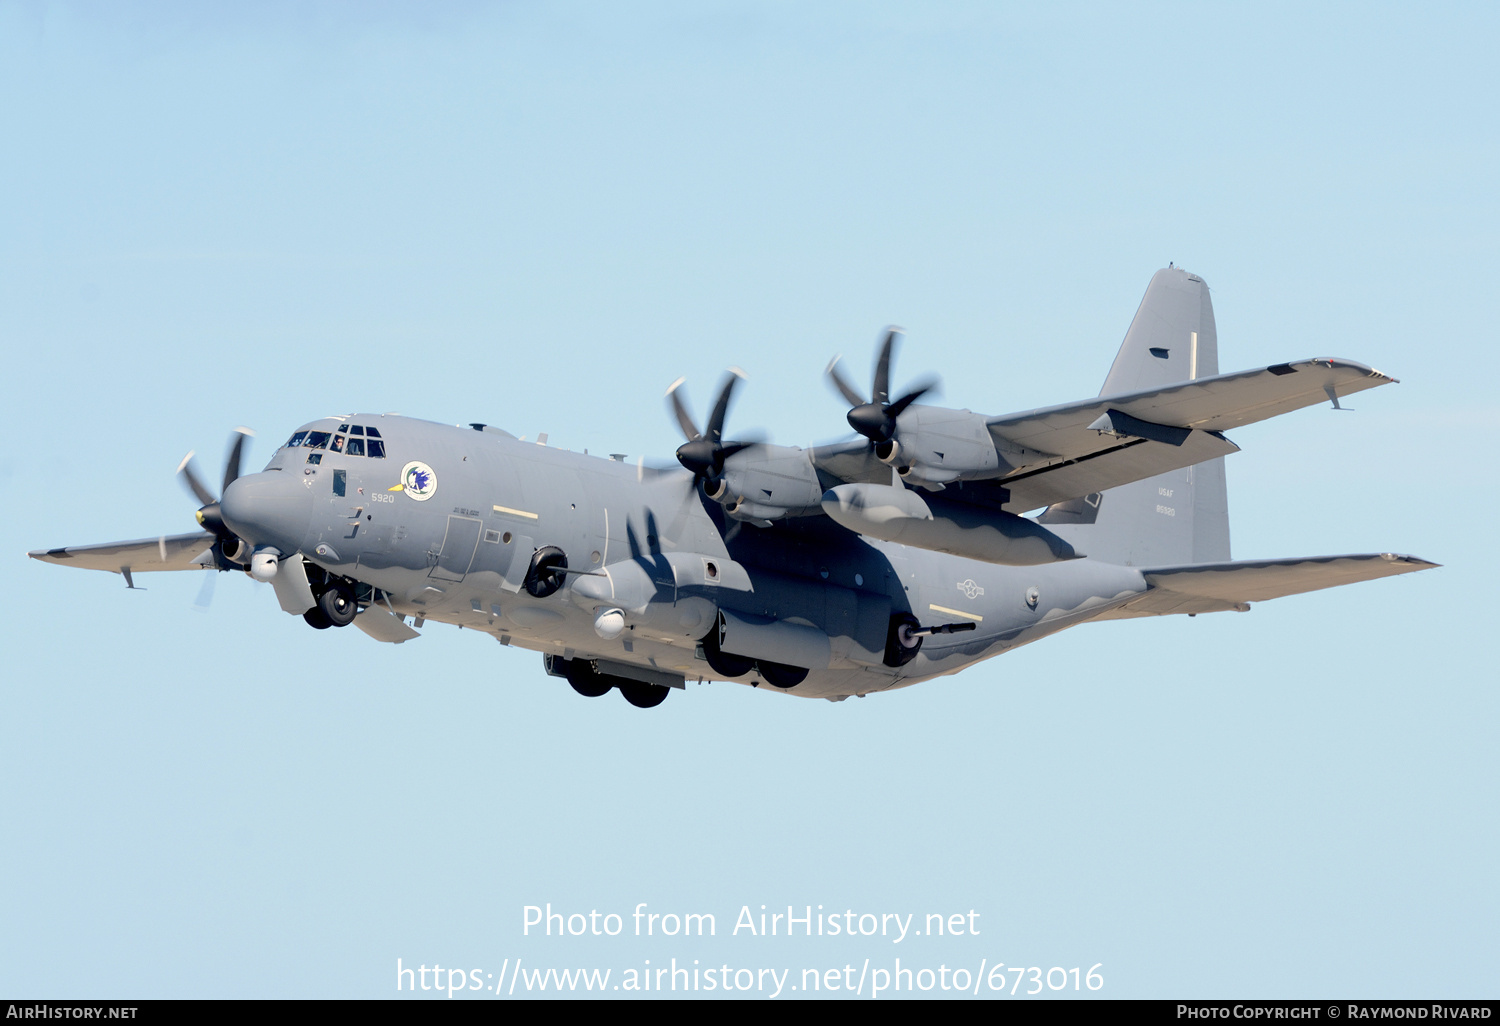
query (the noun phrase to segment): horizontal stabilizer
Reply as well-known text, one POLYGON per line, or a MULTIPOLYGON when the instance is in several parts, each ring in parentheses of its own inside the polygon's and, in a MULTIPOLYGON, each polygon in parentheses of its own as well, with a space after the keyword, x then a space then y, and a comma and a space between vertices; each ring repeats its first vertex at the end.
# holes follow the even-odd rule
POLYGON ((1111 611, 1100 619, 1181 613, 1248 610, 1249 603, 1432 568, 1438 565, 1413 556, 1384 553, 1197 564, 1141 570, 1150 588, 1146 593, 1111 611))
POLYGON ((204 569, 204 565, 194 561, 211 548, 215 541, 215 535, 205 532, 165 536, 154 538, 32 551, 28 553, 31 558, 64 565, 114 572, 129 570, 137 572, 150 571, 194 570, 204 569))

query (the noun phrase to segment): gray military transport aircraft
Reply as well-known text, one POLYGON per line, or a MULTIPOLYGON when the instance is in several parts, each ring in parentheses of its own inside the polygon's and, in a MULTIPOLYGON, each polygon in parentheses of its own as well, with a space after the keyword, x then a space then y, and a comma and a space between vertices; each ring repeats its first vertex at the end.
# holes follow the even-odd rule
POLYGON ((701 431, 673 385, 668 401, 687 440, 669 471, 549 448, 484 424, 454 427, 383 414, 326 417, 295 430, 261 473, 239 474, 245 431, 233 437, 218 499, 185 459, 178 471, 200 502, 199 531, 137 541, 32 551, 36 560, 121 573, 188 569, 241 570, 272 587, 282 608, 318 629, 354 625, 380 642, 408 642, 429 620, 459 625, 543 654, 545 670, 591 698, 617 688, 631 705, 652 708, 687 681, 724 680, 832 700, 890 690, 944 675, 1072 626, 1112 618, 1248 609, 1251 602, 1434 567, 1424 559, 1384 553, 1231 562, 1223 457, 1239 448, 1223 432, 1395 380, 1358 362, 1321 357, 1221 375, 1209 289, 1200 277, 1174 267, 1155 274, 1097 398, 1000 416, 916 404, 925 387, 891 398, 890 365, 896 330, 886 333, 868 398, 831 363, 827 374, 848 403, 855 441, 807 449, 725 439, 723 423, 738 376, 730 375, 701 431))

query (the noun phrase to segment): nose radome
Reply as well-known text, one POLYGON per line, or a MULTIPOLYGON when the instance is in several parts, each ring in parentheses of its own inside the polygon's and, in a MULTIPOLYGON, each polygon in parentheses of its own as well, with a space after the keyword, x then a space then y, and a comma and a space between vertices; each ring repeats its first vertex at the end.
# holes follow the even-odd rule
POLYGON ((266 471, 237 478, 226 489, 220 503, 223 521, 236 535, 253 544, 274 547, 285 555, 298 550, 307 529, 311 502, 311 491, 303 483, 302 475, 276 471, 266 471))

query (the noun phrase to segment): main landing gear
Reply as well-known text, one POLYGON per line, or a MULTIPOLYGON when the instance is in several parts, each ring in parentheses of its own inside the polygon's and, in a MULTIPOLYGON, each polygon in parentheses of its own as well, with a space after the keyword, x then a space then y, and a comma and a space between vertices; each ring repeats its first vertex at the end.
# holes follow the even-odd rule
POLYGON ((544 656, 546 670, 551 675, 564 677, 576 693, 591 698, 600 697, 617 688, 628 703, 638 708, 652 708, 662 703, 667 698, 670 688, 663 686, 600 673, 593 661, 582 659, 565 660, 554 656, 544 656))
POLYGON ((704 658, 719 677, 734 678, 743 676, 755 671, 768 683, 782 690, 793 688, 804 681, 809 673, 809 669, 772 662, 764 659, 759 660, 724 652, 720 647, 719 631, 717 625, 701 641, 704 658))

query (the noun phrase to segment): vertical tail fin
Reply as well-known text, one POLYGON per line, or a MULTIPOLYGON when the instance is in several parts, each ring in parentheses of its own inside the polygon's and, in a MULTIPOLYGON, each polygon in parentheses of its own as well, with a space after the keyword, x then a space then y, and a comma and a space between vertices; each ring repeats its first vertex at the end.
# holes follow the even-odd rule
MULTIPOLYGON (((1230 555, 1227 495, 1223 459, 1217 459, 1049 507, 1038 520, 1088 556, 1127 565, 1150 566, 1229 561, 1230 555)), ((1216 328, 1208 286, 1201 278, 1181 269, 1167 268, 1154 275, 1101 390, 1100 396, 1143 390, 1218 373, 1216 328)))

